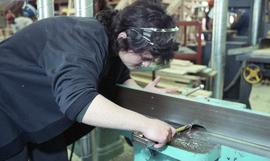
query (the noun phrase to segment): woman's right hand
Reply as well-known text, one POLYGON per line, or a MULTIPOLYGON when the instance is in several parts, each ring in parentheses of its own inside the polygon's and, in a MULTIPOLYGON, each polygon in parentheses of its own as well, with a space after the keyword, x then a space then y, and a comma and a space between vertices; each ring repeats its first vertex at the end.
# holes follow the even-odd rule
POLYGON ((153 146, 156 148, 160 148, 165 145, 166 145, 167 142, 170 142, 175 134, 176 131, 175 128, 165 122, 161 121, 162 120, 153 119, 149 119, 149 121, 144 125, 146 125, 144 129, 141 131, 145 137, 157 143, 153 146))

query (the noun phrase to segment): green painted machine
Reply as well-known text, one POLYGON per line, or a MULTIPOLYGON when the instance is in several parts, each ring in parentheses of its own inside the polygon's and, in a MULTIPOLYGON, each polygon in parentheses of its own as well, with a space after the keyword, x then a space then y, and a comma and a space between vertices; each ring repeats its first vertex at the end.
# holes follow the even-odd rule
POLYGON ((134 161, 269 161, 270 159, 265 157, 263 157, 249 153, 241 151, 231 148, 225 146, 217 147, 206 153, 196 153, 185 150, 180 149, 172 146, 168 146, 163 150, 159 150, 147 149, 139 144, 135 144, 134 147, 134 161))
POLYGON ((157 149, 153 148, 153 142, 134 132, 124 132, 124 135, 132 141, 134 150, 134 160, 137 161, 270 161, 270 115, 255 112, 245 109, 245 105, 237 103, 209 98, 200 98, 190 99, 186 97, 179 96, 175 97, 167 95, 154 94, 146 91, 132 89, 127 87, 119 86, 117 90, 116 102, 123 107, 136 111, 145 115, 163 120, 170 123, 176 127, 188 124, 195 125, 190 128, 179 133, 175 136, 174 140, 162 149, 157 149))
MULTIPOLYGON (((270 158, 261 156, 254 154, 238 150, 227 146, 219 145, 212 146, 211 148, 201 152, 196 151, 196 152, 180 147, 173 145, 168 145, 163 149, 156 149, 151 147, 147 147, 145 144, 134 141, 133 140, 134 156, 134 161, 269 161, 270 159, 270 158)), ((198 148, 206 148, 202 146, 202 147, 198 146, 198 148)))

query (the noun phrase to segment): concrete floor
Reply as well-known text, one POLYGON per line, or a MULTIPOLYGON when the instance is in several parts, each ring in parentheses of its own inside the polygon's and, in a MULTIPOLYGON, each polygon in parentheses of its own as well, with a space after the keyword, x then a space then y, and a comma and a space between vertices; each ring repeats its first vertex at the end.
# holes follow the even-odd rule
MULTIPOLYGON (((250 102, 252 109, 252 110, 260 112, 269 113, 270 115, 270 93, 269 95, 270 89, 270 85, 265 85, 259 84, 257 85, 253 85, 252 90, 250 96, 250 102)), ((133 161, 133 150, 124 140, 124 152, 120 155, 116 156, 110 160, 108 161, 133 161)), ((81 161, 81 159, 75 155, 74 154, 72 161, 81 161)))

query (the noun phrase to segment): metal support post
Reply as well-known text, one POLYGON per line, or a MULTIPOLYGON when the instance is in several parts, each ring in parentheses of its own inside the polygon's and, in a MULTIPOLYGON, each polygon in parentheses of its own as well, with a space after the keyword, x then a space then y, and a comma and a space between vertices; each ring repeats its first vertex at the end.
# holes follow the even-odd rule
POLYGON ((93 17, 94 7, 93 2, 94 4, 94 0, 75 0, 75 15, 79 17, 93 17))
POLYGON ((215 98, 222 99, 223 97, 224 74, 225 58, 226 43, 227 21, 228 4, 228 0, 215 0, 214 10, 213 25, 213 36, 212 40, 211 61, 211 67, 217 71, 217 75, 216 76, 213 83, 213 97, 215 98))
POLYGON ((252 24, 252 29, 251 40, 252 45, 256 45, 258 40, 258 35, 260 20, 261 14, 262 4, 262 0, 254 0, 253 9, 252 24))
POLYGON ((44 19, 50 17, 54 16, 54 0, 37 0, 37 4, 38 16, 38 20, 44 19))

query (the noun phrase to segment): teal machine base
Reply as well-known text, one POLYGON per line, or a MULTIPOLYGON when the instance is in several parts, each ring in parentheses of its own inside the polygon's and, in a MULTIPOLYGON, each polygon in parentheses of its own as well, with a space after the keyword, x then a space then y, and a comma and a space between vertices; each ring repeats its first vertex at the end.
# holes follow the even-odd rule
POLYGON ((222 146, 218 148, 214 149, 210 152, 206 154, 198 154, 186 151, 172 147, 168 146, 164 150, 158 151, 160 150, 146 149, 143 146, 136 144, 134 146, 134 161, 270 161, 270 158, 267 158, 248 153, 233 149, 233 148, 222 146))
POLYGON ((191 152, 186 151, 172 146, 167 146, 165 149, 161 150, 148 149, 143 147, 143 146, 138 144, 134 144, 134 161, 180 161, 214 161, 218 159, 219 157, 220 152, 220 148, 217 147, 217 148, 211 150, 209 153, 205 154, 198 154, 191 152))
POLYGON ((221 150, 220 159, 219 157, 218 161, 270 161, 270 158, 267 158, 256 155, 249 153, 237 150, 234 149, 229 147, 223 146, 221 146, 221 150))

